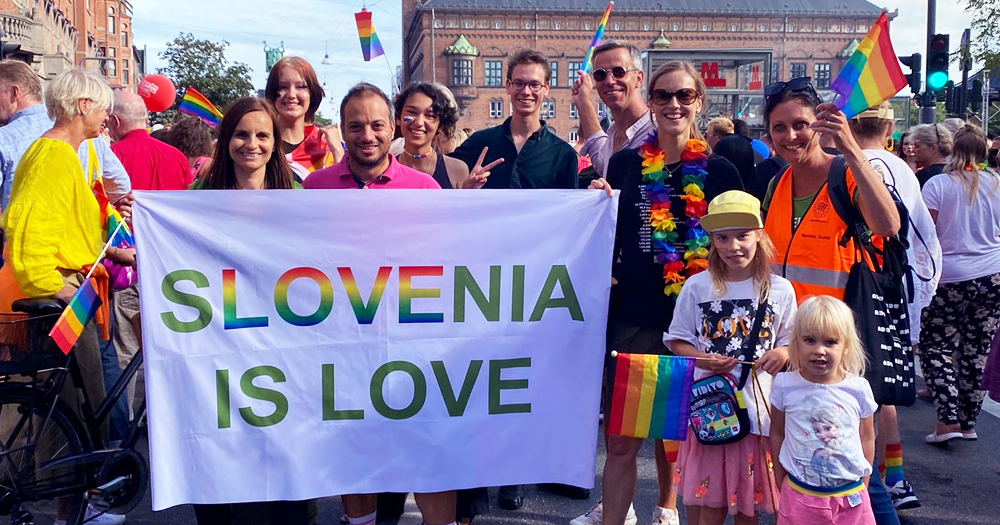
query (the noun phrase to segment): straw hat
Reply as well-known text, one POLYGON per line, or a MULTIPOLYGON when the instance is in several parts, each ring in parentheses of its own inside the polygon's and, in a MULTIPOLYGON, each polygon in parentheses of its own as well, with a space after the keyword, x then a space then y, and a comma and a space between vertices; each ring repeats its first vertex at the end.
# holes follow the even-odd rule
POLYGON ((701 218, 701 227, 709 232, 727 229, 759 229, 764 227, 760 215, 760 201, 751 194, 738 190, 732 190, 723 193, 714 198, 708 205, 707 214, 701 218))

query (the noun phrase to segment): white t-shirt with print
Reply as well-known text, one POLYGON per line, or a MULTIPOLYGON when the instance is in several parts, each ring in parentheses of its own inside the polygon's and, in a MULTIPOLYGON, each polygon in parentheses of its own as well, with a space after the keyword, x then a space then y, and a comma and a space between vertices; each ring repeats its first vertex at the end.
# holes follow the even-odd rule
POLYGON ((947 174, 936 175, 926 182, 922 191, 923 198, 928 208, 938 212, 936 225, 943 253, 943 267, 940 283, 945 284, 971 280, 1000 272, 1000 188, 996 177, 987 173, 981 173, 977 193, 971 204, 962 180, 947 174))
POLYGON ((873 415, 877 407, 869 383, 863 377, 849 376, 836 384, 818 384, 805 380, 798 371, 780 373, 774 380, 771 395, 772 407, 785 413, 784 441, 779 454, 779 461, 786 471, 795 478, 810 485, 832 488, 855 482, 872 473, 872 466, 864 457, 859 431, 861 420, 873 415))
MULTIPOLYGON (((687 279, 677 299, 671 326, 663 339, 667 347, 674 340, 687 342, 702 352, 740 358, 743 352, 743 343, 748 336, 757 312, 759 294, 752 279, 727 283, 727 291, 720 295, 714 285, 709 271, 703 271, 687 279)), ((772 274, 770 296, 753 360, 759 359, 764 353, 774 348, 787 345, 791 337, 792 323, 797 306, 793 287, 787 279, 772 274)), ((752 433, 767 436, 770 432, 770 418, 766 410, 758 410, 770 394, 772 376, 759 369, 756 374, 761 388, 756 390, 753 380, 748 380, 741 391, 749 413, 752 433), (758 429, 758 414, 764 431, 758 429)), ((696 367, 694 381, 714 374, 709 371, 696 367)), ((729 373, 739 382, 744 366, 739 365, 729 373)))

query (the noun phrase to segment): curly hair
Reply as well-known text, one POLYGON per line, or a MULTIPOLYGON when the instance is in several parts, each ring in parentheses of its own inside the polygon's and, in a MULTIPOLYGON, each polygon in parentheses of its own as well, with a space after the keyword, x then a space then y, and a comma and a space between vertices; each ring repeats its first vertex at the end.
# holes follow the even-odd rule
POLYGON ((199 157, 212 155, 213 139, 211 128, 197 117, 182 117, 170 129, 166 137, 168 143, 178 149, 188 158, 189 162, 199 157))
POLYGON ((410 97, 418 93, 425 95, 432 100, 431 111, 438 117, 439 123, 438 132, 449 138, 454 136, 459 117, 457 105, 448 88, 442 85, 423 82, 411 83, 412 84, 394 97, 394 108, 397 118, 401 118, 403 108, 410 97))

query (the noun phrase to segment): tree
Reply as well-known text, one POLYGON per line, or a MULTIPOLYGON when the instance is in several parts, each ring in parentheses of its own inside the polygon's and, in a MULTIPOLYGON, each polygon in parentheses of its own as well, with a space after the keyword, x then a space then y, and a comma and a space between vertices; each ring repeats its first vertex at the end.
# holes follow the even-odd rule
MULTIPOLYGON (((182 33, 167 45, 167 49, 157 55, 168 63, 165 68, 158 68, 157 72, 171 79, 177 90, 177 103, 179 104, 186 89, 192 86, 223 112, 236 99, 244 96, 253 95, 255 91, 250 78, 250 68, 245 64, 237 62, 230 64, 225 57, 225 50, 230 45, 227 41, 215 42, 197 39, 190 33, 182 33)), ((175 121, 176 109, 172 108, 154 120, 175 121)))
POLYGON ((972 13, 972 27, 976 36, 972 43, 974 58, 984 64, 984 68, 994 70, 1000 69, 1000 0, 966 0, 966 11, 972 13))

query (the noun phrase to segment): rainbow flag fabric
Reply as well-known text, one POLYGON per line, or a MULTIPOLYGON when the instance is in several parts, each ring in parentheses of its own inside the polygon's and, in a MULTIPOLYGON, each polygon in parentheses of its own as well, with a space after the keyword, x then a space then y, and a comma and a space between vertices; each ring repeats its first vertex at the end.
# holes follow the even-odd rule
POLYGON ((103 185, 103 180, 99 178, 95 180, 91 187, 93 193, 98 202, 102 217, 102 222, 104 225, 104 238, 105 242, 111 241, 109 245, 118 248, 129 248, 133 247, 135 243, 131 232, 128 225, 124 220, 120 213, 110 202, 103 185))
POLYGON ((384 51, 372 23, 372 13, 363 8, 361 12, 355 13, 356 23, 359 37, 365 62, 369 61, 373 58, 384 55, 384 51))
POLYGON ((611 409, 608 415, 607 430, 610 434, 633 437, 682 441, 686 439, 689 422, 691 390, 695 366, 694 358, 670 356, 617 353, 615 380, 613 387, 611 409))
POLYGON ((193 87, 188 87, 178 107, 178 111, 198 118, 214 129, 219 125, 223 115, 205 96, 200 93, 193 87))
POLYGON ((605 10, 594 36, 586 53, 582 69, 586 73, 590 73, 593 67, 592 61, 594 50, 600 42, 602 38, 609 19, 610 13, 614 5, 614 1, 610 1, 605 10))
POLYGON ((884 10, 868 33, 831 85, 831 89, 838 94, 837 103, 848 119, 872 107, 876 106, 896 95, 908 82, 900 66, 890 40, 887 15, 884 10))
POLYGON ((89 279, 87 279, 74 295, 63 312, 58 319, 49 334, 64 354, 68 354, 79 338, 84 328, 94 317, 102 302, 89 279))

